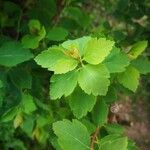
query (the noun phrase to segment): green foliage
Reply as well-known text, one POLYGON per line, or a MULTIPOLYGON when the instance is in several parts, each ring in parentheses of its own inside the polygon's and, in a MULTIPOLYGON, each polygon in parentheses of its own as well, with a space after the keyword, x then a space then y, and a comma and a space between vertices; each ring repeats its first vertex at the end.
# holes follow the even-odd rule
POLYGON ((30 20, 29 24, 28 25, 30 33, 31 34, 26 34, 22 39, 22 43, 25 48, 29 48, 33 49, 38 48, 39 44, 40 41, 45 37, 46 33, 44 26, 41 26, 40 22, 37 20, 30 20))
POLYGON ((96 65, 97 64, 101 63, 105 58, 106 57, 107 57, 110 52, 111 51, 114 44, 114 42, 109 40, 107 40, 104 38, 96 39, 94 38, 92 39, 88 42, 86 47, 85 50, 85 55, 83 59, 89 63, 92 64, 96 65))
POLYGON ((113 124, 106 124, 105 127, 108 133, 111 134, 123 134, 125 130, 123 127, 123 126, 120 125, 115 123, 111 123, 113 124))
POLYGON ((68 34, 68 31, 65 29, 61 27, 56 27, 48 31, 47 36, 48 39, 52 41, 60 41, 65 40, 68 34))
POLYGON ((63 49, 64 48, 58 47, 52 47, 48 49, 49 50, 44 51, 35 58, 35 61, 40 65, 45 68, 48 68, 48 70, 53 71, 54 71, 56 75, 57 74, 65 73, 72 70, 76 68, 78 64, 77 60, 73 59, 73 58, 68 56, 63 49))
POLYGON ((91 1, 79 0, 38 0, 18 1, 2 0, 0 3, 0 117, 0 149, 5 150, 11 149, 14 150, 46 150, 44 149, 56 150, 136 150, 137 148, 133 142, 124 136, 125 128, 118 123, 113 123, 109 118, 112 113, 110 110, 111 105, 120 99, 121 91, 128 91, 135 92, 140 82, 140 74, 148 75, 150 72, 149 49, 148 44, 149 34, 149 8, 148 1, 135 2, 123 0, 105 2, 104 0, 91 1))
POLYGON ((20 43, 11 41, 12 42, 7 42, 2 45, 0 49, 0 64, 7 67, 11 67, 23 62, 28 60, 32 58, 33 58, 33 55, 28 49, 24 49, 22 45, 20 43))
POLYGON ((135 59, 144 51, 147 46, 147 41, 141 41, 136 43, 132 46, 132 47, 129 53, 129 56, 132 58, 130 59, 135 59))
POLYGON ((74 120, 71 122, 67 120, 62 120, 64 121, 59 121, 53 124, 53 128, 54 132, 58 137, 58 142, 63 150, 70 150, 70 149, 74 150, 78 149, 83 150, 88 150, 90 145, 90 136, 85 126, 77 120, 74 120))
POLYGON ((133 91, 134 92, 135 92, 138 86, 139 82, 139 74, 138 70, 131 66, 130 66, 126 68, 126 71, 118 75, 118 79, 119 83, 120 83, 125 87, 133 91))
POLYGON ((93 108, 96 102, 96 97, 92 95, 89 95, 85 93, 79 88, 77 88, 72 94, 70 97, 70 99, 69 103, 70 107, 73 112, 74 115, 79 119, 86 115, 88 111, 89 113, 93 108))
POLYGON ((69 72, 65 74, 54 75, 51 77, 50 92, 51 99, 55 99, 60 98, 64 95, 67 96, 71 94, 75 88, 77 84, 77 79, 78 75, 76 71, 72 71, 70 72, 69 72), (65 85, 64 83, 65 80, 65 85))
POLYGON ((100 145, 99 150, 111 150, 109 149, 114 150, 118 149, 121 150, 127 150, 127 148, 128 142, 126 137, 119 137, 116 135, 109 135, 107 136, 100 141, 100 145))
POLYGON ((147 58, 141 57, 140 57, 135 60, 131 62, 134 67, 142 74, 146 74, 150 73, 150 62, 147 58))
POLYGON ((97 66, 90 65, 86 65, 81 69, 79 73, 79 79, 78 77, 79 86, 86 92, 84 93, 91 94, 92 94, 96 96, 99 95, 106 95, 107 91, 108 91, 108 87, 110 83, 109 78, 108 80, 109 76, 110 78, 109 73, 107 69, 104 65, 100 64, 102 65, 95 65, 97 66))
POLYGON ((33 103, 33 99, 31 95, 27 94, 23 94, 22 96, 22 100, 21 104, 23 108, 23 112, 27 113, 28 114, 29 114, 36 110, 36 106, 34 102, 33 103))
POLYGON ((93 112, 92 116, 93 114, 93 120, 97 126, 102 126, 106 123, 107 123, 108 112, 108 110, 109 112, 108 107, 106 103, 103 99, 100 99, 99 101, 99 98, 94 108, 93 112))
POLYGON ((108 54, 108 56, 104 62, 104 63, 107 67, 110 73, 122 72, 125 71, 125 67, 129 65, 129 58, 122 52, 120 52, 120 49, 119 49, 115 47, 114 47, 111 52, 109 56, 108 54))

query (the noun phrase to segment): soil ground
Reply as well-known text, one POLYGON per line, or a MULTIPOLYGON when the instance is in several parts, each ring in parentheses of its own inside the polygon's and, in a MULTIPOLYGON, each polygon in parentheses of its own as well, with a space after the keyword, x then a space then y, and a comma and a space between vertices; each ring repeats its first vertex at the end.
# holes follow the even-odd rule
POLYGON ((124 100, 119 101, 119 103, 118 103, 120 107, 118 114, 119 116, 119 120, 120 120, 125 123, 126 122, 125 126, 126 130, 126 133, 125 133, 127 136, 135 141, 140 150, 150 150, 150 124, 149 109, 148 100, 143 100, 138 98, 137 100, 133 102, 132 98, 126 97, 122 99, 124 100))

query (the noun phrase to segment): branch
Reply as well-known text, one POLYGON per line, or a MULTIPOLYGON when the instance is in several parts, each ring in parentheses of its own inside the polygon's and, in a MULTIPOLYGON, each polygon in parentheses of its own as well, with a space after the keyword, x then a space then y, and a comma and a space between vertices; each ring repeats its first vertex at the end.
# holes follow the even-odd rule
POLYGON ((91 138, 91 143, 90 150, 94 150, 94 146, 97 140, 97 137, 100 131, 100 127, 97 127, 94 133, 91 138))
POLYGON ((60 20, 60 19, 65 7, 65 1, 63 0, 57 0, 57 13, 53 18, 53 22, 54 26, 58 24, 60 20))

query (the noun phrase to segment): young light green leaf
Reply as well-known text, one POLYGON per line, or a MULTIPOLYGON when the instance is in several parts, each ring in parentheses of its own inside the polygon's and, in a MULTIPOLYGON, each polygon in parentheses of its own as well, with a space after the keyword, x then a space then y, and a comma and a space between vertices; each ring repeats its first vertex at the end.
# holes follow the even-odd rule
POLYGON ((88 132, 86 127, 80 122, 76 120, 74 120, 71 122, 68 120, 62 120, 64 121, 59 121, 53 124, 53 128, 54 132, 58 137, 58 142, 62 149, 63 150, 89 150, 90 148, 90 136, 88 132))
POLYGON ((37 37, 40 42, 44 37, 45 37, 46 33, 45 27, 43 26, 42 26, 38 33, 38 36, 37 37))
POLYGON ((33 58, 33 55, 28 49, 24 49, 22 45, 20 44, 22 43, 16 42, 10 41, 12 42, 7 42, 3 44, 0 48, 0 65, 5 65, 3 66, 11 67, 23 62, 28 60, 32 58, 33 58))
POLYGON ((96 125, 101 126, 103 126, 107 121, 108 114, 109 110, 107 105, 103 99, 98 99, 98 100, 95 106, 92 114, 93 118, 94 121, 96 125))
POLYGON ((96 65, 97 64, 101 63, 109 54, 113 47, 114 43, 113 41, 108 40, 104 38, 98 38, 100 39, 94 38, 90 40, 87 44, 85 48, 85 54, 83 59, 89 63, 92 64, 96 65))
POLYGON ((77 84, 77 73, 76 71, 72 71, 65 74, 55 75, 54 74, 51 78, 50 91, 50 95, 51 99, 54 99, 61 98, 63 95, 66 96, 70 95, 73 91, 77 84))
POLYGON ((73 111, 73 114, 79 119, 86 115, 88 111, 89 113, 93 108, 96 102, 96 97, 92 95, 88 95, 83 91, 79 88, 76 88, 76 89, 71 95, 69 98, 70 98, 69 103, 70 106, 72 111, 73 111))
POLYGON ((132 46, 132 47, 128 54, 128 56, 132 59, 136 59, 146 48, 148 44, 148 41, 140 41, 136 43, 132 46))
POLYGON ((61 27, 55 27, 50 30, 49 31, 47 34, 47 36, 46 36, 49 40, 54 41, 60 41, 65 40, 65 39, 68 35, 68 31, 65 29, 61 27))
POLYGON ((28 34, 24 36, 23 37, 21 41, 24 47, 25 48, 29 48, 34 49, 38 48, 40 41, 45 37, 46 33, 44 26, 41 26, 40 22, 37 20, 30 20, 29 24, 27 25, 29 26, 30 34, 28 34))
POLYGON ((104 66, 106 65, 101 64, 97 65, 93 65, 87 64, 89 65, 86 65, 79 70, 78 81, 79 85, 85 92, 85 93, 89 94, 93 94, 94 96, 101 95, 106 95, 107 91, 108 91, 108 87, 110 84, 110 82, 108 78, 110 77, 109 73, 106 67, 104 66))
POLYGON ((41 25, 39 21, 40 20, 33 19, 31 20, 30 20, 28 25, 29 27, 30 32, 33 33, 40 30, 41 29, 41 25))
POLYGON ((61 47, 58 47, 54 46, 56 47, 51 47, 47 50, 43 51, 42 53, 37 56, 36 55, 35 61, 44 68, 48 68, 48 70, 53 71, 54 71, 55 74, 59 74, 68 72, 69 71, 73 70, 77 67, 78 63, 78 61, 68 56, 63 52, 61 47))
POLYGON ((150 73, 150 60, 149 62, 148 58, 144 57, 140 57, 136 59, 131 62, 132 66, 133 66, 142 74, 146 74, 150 73))
POLYGON ((65 49, 70 50, 73 48, 76 48, 78 50, 81 57, 84 55, 85 51, 85 49, 86 45, 91 38, 90 36, 83 36, 83 37, 73 40, 68 40, 64 42, 61 44, 65 49))
POLYGON ((18 113, 15 117, 15 118, 13 122, 14 127, 15 129, 19 127, 19 125, 20 127, 23 122, 23 117, 22 113, 18 113))
POLYGON ((121 72, 125 71, 125 66, 126 68, 129 64, 129 60, 127 56, 128 55, 123 54, 125 53, 120 52, 120 50, 118 48, 114 47, 111 52, 105 60, 104 63, 108 69, 110 73, 121 72))
POLYGON ((36 106, 34 102, 33 97, 29 94, 22 94, 22 105, 23 111, 28 114, 29 114, 36 110, 36 106))
POLYGON ((99 150, 127 150, 127 148, 128 142, 126 137, 118 137, 120 138, 115 137, 111 136, 113 135, 109 136, 109 135, 105 137, 101 140, 103 141, 100 141, 99 148, 99 150))
POLYGON ((139 79, 140 75, 138 70, 131 66, 130 66, 126 68, 126 71, 118 75, 118 79, 119 83, 123 85, 125 87, 129 89, 134 92, 135 92, 137 88, 139 83, 139 79))

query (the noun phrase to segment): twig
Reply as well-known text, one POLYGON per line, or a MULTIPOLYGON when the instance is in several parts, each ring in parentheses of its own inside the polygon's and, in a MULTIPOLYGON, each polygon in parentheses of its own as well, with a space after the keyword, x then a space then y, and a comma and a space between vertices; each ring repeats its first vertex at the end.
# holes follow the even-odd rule
POLYGON ((63 12, 68 4, 65 0, 57 0, 57 13, 53 18, 53 25, 56 26, 59 22, 62 16, 63 12))
POLYGON ((100 127, 97 127, 94 133, 91 138, 91 143, 90 150, 94 150, 94 146, 97 140, 97 137, 100 131, 100 127))
POLYGON ((23 13, 23 10, 21 10, 20 13, 18 20, 17 29, 17 33, 16 40, 18 40, 19 36, 20 31, 19 33, 21 21, 23 13))

